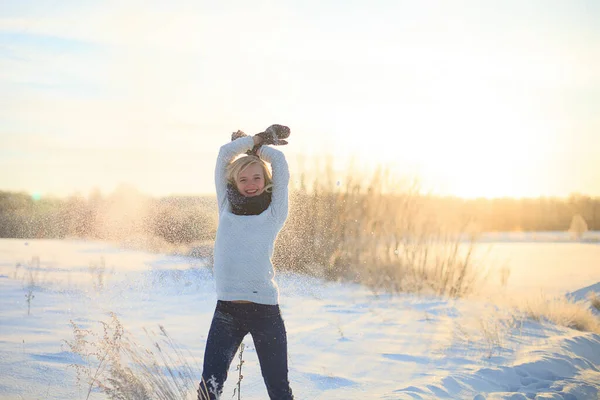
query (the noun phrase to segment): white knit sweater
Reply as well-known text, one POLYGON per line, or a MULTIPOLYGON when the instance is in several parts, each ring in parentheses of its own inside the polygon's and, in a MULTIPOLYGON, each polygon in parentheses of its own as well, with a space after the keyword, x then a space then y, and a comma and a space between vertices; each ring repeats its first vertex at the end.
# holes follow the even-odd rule
POLYGON ((219 213, 219 221, 214 250, 214 274, 216 283, 217 299, 227 301, 244 300, 262 304, 276 305, 279 301, 279 290, 274 278, 275 274, 271 259, 273 254, 274 244, 278 234, 284 224, 288 214, 288 192, 289 172, 287 162, 283 153, 271 147, 262 146, 258 153, 261 158, 271 164, 273 175, 272 200, 268 208, 260 215, 233 215, 227 196, 227 181, 226 168, 235 157, 253 148, 253 137, 242 137, 220 147, 215 170, 215 181, 219 213))

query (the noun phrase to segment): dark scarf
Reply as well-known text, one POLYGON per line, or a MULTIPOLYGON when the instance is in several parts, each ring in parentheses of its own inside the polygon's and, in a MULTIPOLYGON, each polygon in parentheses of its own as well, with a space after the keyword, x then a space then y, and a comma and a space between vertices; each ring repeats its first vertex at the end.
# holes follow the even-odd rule
POLYGON ((243 196, 233 185, 229 184, 227 186, 227 197, 231 206, 232 213, 236 215, 256 215, 260 214, 268 208, 271 202, 271 192, 263 191, 260 195, 249 197, 243 196))

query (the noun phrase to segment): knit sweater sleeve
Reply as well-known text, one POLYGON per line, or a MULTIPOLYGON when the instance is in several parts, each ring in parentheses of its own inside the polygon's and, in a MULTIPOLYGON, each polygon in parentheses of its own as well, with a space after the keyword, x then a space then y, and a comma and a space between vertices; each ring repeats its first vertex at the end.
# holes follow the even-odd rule
POLYGON ((233 161, 235 157, 253 148, 254 142, 252 137, 242 137, 221 146, 217 158, 215 170, 215 183, 219 215, 226 208, 227 202, 227 166, 233 161))
POLYGON ((277 221, 283 224, 287 218, 288 214, 288 187, 290 176, 287 160, 286 159, 284 153, 270 146, 262 146, 258 153, 259 157, 271 164, 273 177, 272 198, 270 207, 273 215, 277 221))

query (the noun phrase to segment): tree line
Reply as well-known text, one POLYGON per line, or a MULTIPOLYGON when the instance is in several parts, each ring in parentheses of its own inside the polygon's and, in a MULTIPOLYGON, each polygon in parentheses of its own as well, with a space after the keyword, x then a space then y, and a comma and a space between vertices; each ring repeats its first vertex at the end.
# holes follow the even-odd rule
POLYGON ((35 198, 27 193, 0 191, 0 238, 42 238, 51 239, 80 238, 119 241, 133 237, 152 236, 173 244, 183 244, 212 239, 217 231, 216 208, 213 198, 203 197, 174 196, 161 198, 153 198, 146 196, 129 186, 122 186, 105 197, 97 190, 87 197, 75 195, 64 198, 49 197, 35 198))
MULTIPOLYGON (((135 235, 147 235, 156 237, 169 243, 184 244, 213 239, 216 231, 217 221, 216 198, 209 196, 175 196, 156 198, 146 196, 129 186, 121 186, 112 193, 104 196, 98 190, 87 196, 75 195, 64 198, 50 197, 36 198, 27 193, 0 191, 0 238, 79 238, 120 240, 135 235)), ((422 207, 435 211, 438 222, 459 220, 473 222, 481 232, 534 231, 567 231, 575 215, 581 215, 589 230, 600 230, 600 198, 577 194, 564 198, 532 198, 466 199, 413 194, 412 201, 419 202, 422 207)), ((291 201, 303 198, 303 188, 295 188, 291 194, 291 201)), ((390 204, 394 204, 394 194, 390 194, 390 204)))
POLYGON ((480 199, 437 198, 433 197, 428 200, 431 206, 440 208, 443 215, 458 215, 475 222, 482 232, 499 232, 522 231, 526 232, 543 231, 565 231, 569 229, 574 217, 580 216, 587 225, 588 230, 600 230, 600 197, 594 197, 578 194, 573 194, 566 198, 554 198, 548 197, 516 199, 512 198, 480 199))

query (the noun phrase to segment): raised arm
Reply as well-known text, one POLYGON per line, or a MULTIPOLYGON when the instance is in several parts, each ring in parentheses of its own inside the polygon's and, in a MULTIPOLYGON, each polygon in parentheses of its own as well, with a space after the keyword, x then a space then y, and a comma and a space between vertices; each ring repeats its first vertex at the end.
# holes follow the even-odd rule
POLYGON ((251 137, 247 136, 245 137, 241 137, 222 146, 219 151, 216 163, 215 172, 215 183, 219 215, 227 203, 227 167, 233 160, 237 156, 253 148, 256 140, 251 137))
POLYGON ((288 165, 284 153, 272 147, 263 145, 258 152, 259 157, 271 164, 273 177, 271 208, 273 215, 280 223, 284 223, 288 214, 288 186, 290 177, 288 165))

